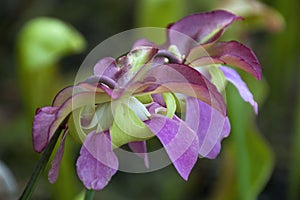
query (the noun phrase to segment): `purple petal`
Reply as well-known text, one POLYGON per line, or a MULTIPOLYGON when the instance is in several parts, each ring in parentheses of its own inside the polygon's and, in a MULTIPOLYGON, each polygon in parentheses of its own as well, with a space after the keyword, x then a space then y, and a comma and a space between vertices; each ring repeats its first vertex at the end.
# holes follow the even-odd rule
POLYGON ((113 175, 117 172, 118 166, 118 160, 112 149, 111 139, 108 132, 99 133, 93 132, 87 135, 87 137, 81 149, 79 157, 77 161, 77 173, 80 179, 84 184, 87 189, 100 190, 104 188, 108 183, 113 175))
POLYGON ((87 91, 88 88, 82 87, 83 86, 88 84, 80 83, 82 84, 80 84, 73 86, 69 86, 63 89, 59 92, 58 93, 55 97, 52 104, 53 107, 58 107, 62 105, 63 103, 74 95, 81 92, 87 91))
POLYGON ((164 107, 166 107, 165 101, 164 100, 162 94, 153 94, 151 95, 153 100, 153 101, 159 104, 164 107))
POLYGON ((147 106, 147 109, 151 115, 156 114, 157 114, 156 110, 163 107, 162 106, 162 105, 156 102, 152 102, 151 104, 147 106))
POLYGON ((241 78, 239 74, 233 69, 226 67, 222 66, 224 67, 220 67, 220 68, 224 74, 227 80, 233 84, 237 89, 241 97, 253 107, 255 113, 258 114, 258 105, 256 101, 254 99, 252 94, 248 88, 246 84, 241 78))
POLYGON ((64 153, 64 149, 66 136, 68 134, 64 133, 61 140, 60 145, 51 164, 51 167, 48 174, 48 179, 50 183, 54 183, 57 179, 59 175, 59 170, 62 159, 64 153))
POLYGON ((221 148, 221 143, 222 139, 228 136, 230 131, 230 125, 228 117, 223 115, 219 112, 207 104, 197 99, 190 97, 186 97, 186 122, 189 126, 191 128, 197 133, 199 140, 199 154, 203 157, 211 158, 215 158, 219 153, 221 148))
POLYGON ((102 59, 95 65, 94 70, 94 75, 98 77, 107 77, 113 80, 116 80, 116 74, 118 71, 117 65, 115 59, 111 57, 106 57, 102 59))
POLYGON ((145 163, 145 165, 148 169, 149 167, 149 161, 147 152, 146 141, 139 141, 135 142, 132 142, 128 143, 129 146, 131 150, 139 156, 143 158, 145 163))
POLYGON ((153 115, 152 119, 145 122, 152 132, 156 134, 156 135, 163 145, 175 167, 180 175, 186 180, 187 180, 190 173, 197 160, 198 156, 199 146, 198 139, 194 131, 187 126, 184 122, 177 118, 171 119, 161 115, 153 115))
MULTIPOLYGON (((166 92, 172 92, 184 94, 190 96, 195 97, 211 105, 225 115, 227 112, 225 103, 221 94, 217 90, 215 86, 206 78, 200 73, 196 70, 189 66, 181 64, 169 64, 155 67, 149 70, 146 75, 144 75, 142 81, 137 81, 128 86, 126 89, 126 92, 130 92, 136 94, 141 94, 145 93, 154 94, 166 92)), ((122 92, 117 92, 114 94, 119 94, 113 98, 117 98, 122 95, 122 92)))
POLYGON ((221 60, 227 65, 237 67, 249 73, 259 80, 263 77, 262 76, 261 67, 257 58, 251 49, 250 49, 244 45, 235 41, 230 41, 232 42, 219 42, 209 46, 206 50, 211 57, 215 59, 221 60))
POLYGON ((216 41, 222 34, 227 27, 236 20, 243 19, 229 12, 221 10, 216 11, 208 12, 205 13, 195 14, 185 17, 177 22, 172 24, 168 27, 168 35, 169 43, 177 46, 181 53, 187 55, 190 49, 193 45, 193 41, 200 42, 200 44, 208 43, 216 41), (187 37, 183 36, 186 35, 187 37))
POLYGON ((51 125, 54 121, 56 118, 56 114, 58 111, 58 107, 42 107, 44 108, 37 109, 34 119, 33 126, 33 140, 34 150, 39 153, 44 150, 50 139, 49 130, 51 125))

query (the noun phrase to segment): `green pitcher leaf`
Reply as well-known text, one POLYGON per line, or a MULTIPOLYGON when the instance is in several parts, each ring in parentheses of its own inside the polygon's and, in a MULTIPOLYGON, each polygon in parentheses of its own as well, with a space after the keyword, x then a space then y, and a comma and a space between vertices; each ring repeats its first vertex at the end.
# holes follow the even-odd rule
POLYGON ((69 54, 81 52, 85 47, 85 41, 82 35, 70 25, 57 19, 45 17, 40 17, 31 20, 24 25, 20 31, 18 36, 16 45, 18 66, 18 71, 22 93, 22 97, 29 114, 33 115, 35 109, 49 103, 60 85, 59 77, 57 68, 58 61, 63 57, 69 54))
POLYGON ((70 25, 57 19, 45 17, 38 17, 40 18, 33 19, 26 24, 24 26, 20 32, 19 35, 17 47, 18 47, 18 55, 21 65, 20 67, 24 67, 28 70, 40 70, 40 68, 47 67, 54 64, 61 58, 66 55, 70 53, 76 53, 82 51, 85 47, 85 42, 81 34, 77 31, 70 25))

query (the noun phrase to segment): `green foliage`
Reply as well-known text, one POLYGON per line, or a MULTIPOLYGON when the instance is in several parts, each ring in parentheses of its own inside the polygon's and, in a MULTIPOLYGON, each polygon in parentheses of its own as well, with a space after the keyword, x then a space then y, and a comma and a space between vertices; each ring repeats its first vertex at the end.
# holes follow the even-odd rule
POLYGON ((19 74, 22 97, 25 102, 25 106, 28 112, 32 116, 36 108, 51 103, 50 101, 57 90, 59 85, 57 64, 59 60, 68 54, 81 52, 85 46, 85 41, 81 34, 71 26, 57 19, 44 17, 40 17, 31 20, 25 24, 19 33, 16 46, 17 48, 18 74, 19 74))
POLYGON ((167 25, 179 19, 179 18, 184 16, 185 12, 185 2, 182 0, 142 0, 138 3, 137 18, 137 22, 138 26, 155 27, 163 27, 163 29, 167 25))
POLYGON ((299 191, 300 185, 300 172, 299 168, 300 164, 300 93, 298 93, 298 99, 297 106, 295 110, 296 118, 295 116, 294 125, 294 133, 293 137, 294 139, 292 143, 292 154, 291 159, 292 157, 290 168, 291 169, 290 178, 289 198, 289 199, 293 200, 298 198, 300 194, 300 189, 299 191))
MULTIPOLYGON (((186 1, 182 0, 139 0, 137 3, 137 12, 136 23, 138 27, 160 27, 165 28, 169 24, 174 22, 185 15, 185 7, 186 1)), ((163 43, 165 40, 165 35, 164 31, 159 31, 161 32, 153 34, 154 33, 143 33, 143 37, 151 38, 153 42, 159 43, 163 43)))
POLYGON ((214 199, 239 199, 252 200, 257 199, 257 197, 260 193, 269 179, 274 165, 274 157, 272 151, 253 123, 253 117, 251 113, 250 106, 245 103, 239 96, 236 90, 235 92, 232 86, 227 89, 227 96, 229 107, 229 115, 231 122, 232 129, 228 144, 225 147, 225 156, 224 165, 221 170, 222 175, 219 179, 219 184, 214 199))

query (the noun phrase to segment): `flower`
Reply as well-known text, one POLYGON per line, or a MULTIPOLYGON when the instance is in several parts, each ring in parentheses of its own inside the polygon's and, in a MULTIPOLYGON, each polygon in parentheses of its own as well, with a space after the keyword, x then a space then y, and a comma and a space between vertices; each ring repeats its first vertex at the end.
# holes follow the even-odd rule
POLYGON ((223 11, 217 11, 189 16, 168 27, 168 40, 166 44, 160 47, 144 39, 137 41, 130 52, 116 60, 110 57, 103 58, 94 66, 94 74, 82 82, 64 89, 57 94, 51 106, 38 109, 34 118, 33 129, 33 143, 35 151, 39 152, 43 151, 56 130, 60 127, 64 129, 60 145, 53 160, 48 176, 50 182, 55 182, 58 177, 59 168, 63 154, 65 140, 69 135, 82 143, 80 154, 77 160, 77 174, 87 189, 100 190, 107 185, 113 175, 117 172, 119 163, 114 149, 127 144, 132 151, 143 158, 146 166, 150 164, 147 156, 146 141, 153 137, 157 137, 165 149, 169 157, 179 174, 186 180, 199 157, 215 158, 220 151, 222 138, 229 136, 230 125, 224 100, 220 92, 221 87, 214 80, 214 74, 208 68, 215 69, 229 81, 236 85, 244 99, 248 101, 255 107, 255 102, 247 87, 236 72, 224 65, 234 65, 249 72, 258 78, 261 77, 260 67, 256 58, 250 49, 236 42, 222 43, 215 42, 229 24, 240 18, 230 13, 223 11), (203 48, 209 55, 204 56, 203 48), (181 117, 176 113, 182 113, 181 117))
MULTIPOLYGON (((252 50, 237 41, 221 42, 217 42, 217 41, 228 26, 237 20, 241 20, 243 18, 222 10, 218 10, 210 12, 191 15, 184 18, 173 24, 168 27, 168 43, 166 44, 167 50, 172 56, 176 58, 179 63, 183 63, 195 68, 212 80, 216 74, 219 75, 217 81, 223 80, 219 76, 225 76, 225 79, 233 84, 238 90, 242 98, 253 106, 255 113, 258 113, 257 103, 254 101, 253 96, 246 85, 242 80, 237 72, 233 69, 228 68, 227 66, 233 66, 241 69, 252 75, 257 79, 260 80, 262 75, 260 64, 252 50)), ((217 82, 214 83, 218 86, 217 82)))

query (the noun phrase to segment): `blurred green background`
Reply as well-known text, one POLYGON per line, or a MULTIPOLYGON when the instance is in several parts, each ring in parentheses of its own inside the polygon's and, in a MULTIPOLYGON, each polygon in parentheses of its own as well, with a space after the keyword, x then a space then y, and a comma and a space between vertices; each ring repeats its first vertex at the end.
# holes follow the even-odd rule
MULTIPOLYGON (((96 199, 143 199, 147 200, 158 199, 166 200, 205 199, 258 199, 262 200, 275 199, 300 199, 300 81, 299 50, 300 42, 298 38, 300 13, 297 9, 300 5, 298 0, 283 1, 279 0, 208 0, 92 0, 88 1, 78 0, 2 0, 0 8, 0 86, 0 199, 14 199, 19 195, 25 186, 40 156, 33 151, 31 140, 32 118, 36 108, 50 104, 56 93, 62 88, 73 83, 77 71, 86 55, 98 44, 114 34, 133 28, 147 26, 164 27, 188 14, 221 8, 229 10, 244 17, 244 21, 237 22, 232 25, 221 40, 239 40, 252 48, 260 60, 263 69, 264 79, 259 82, 246 74, 242 74, 259 103, 259 116, 254 116, 250 106, 241 101, 235 89, 227 88, 227 99, 232 127, 231 137, 223 141, 223 148, 219 157, 214 160, 200 159, 191 174, 188 182, 183 181, 172 166, 147 174, 130 174, 118 172, 107 187, 96 194, 96 199), (7 186, 3 179, 10 181, 7 186)), ((75 142, 67 139, 66 150, 58 181, 52 185, 47 180, 47 172, 43 175, 33 199, 81 199, 83 188, 76 175, 75 164, 80 146, 75 142)))

